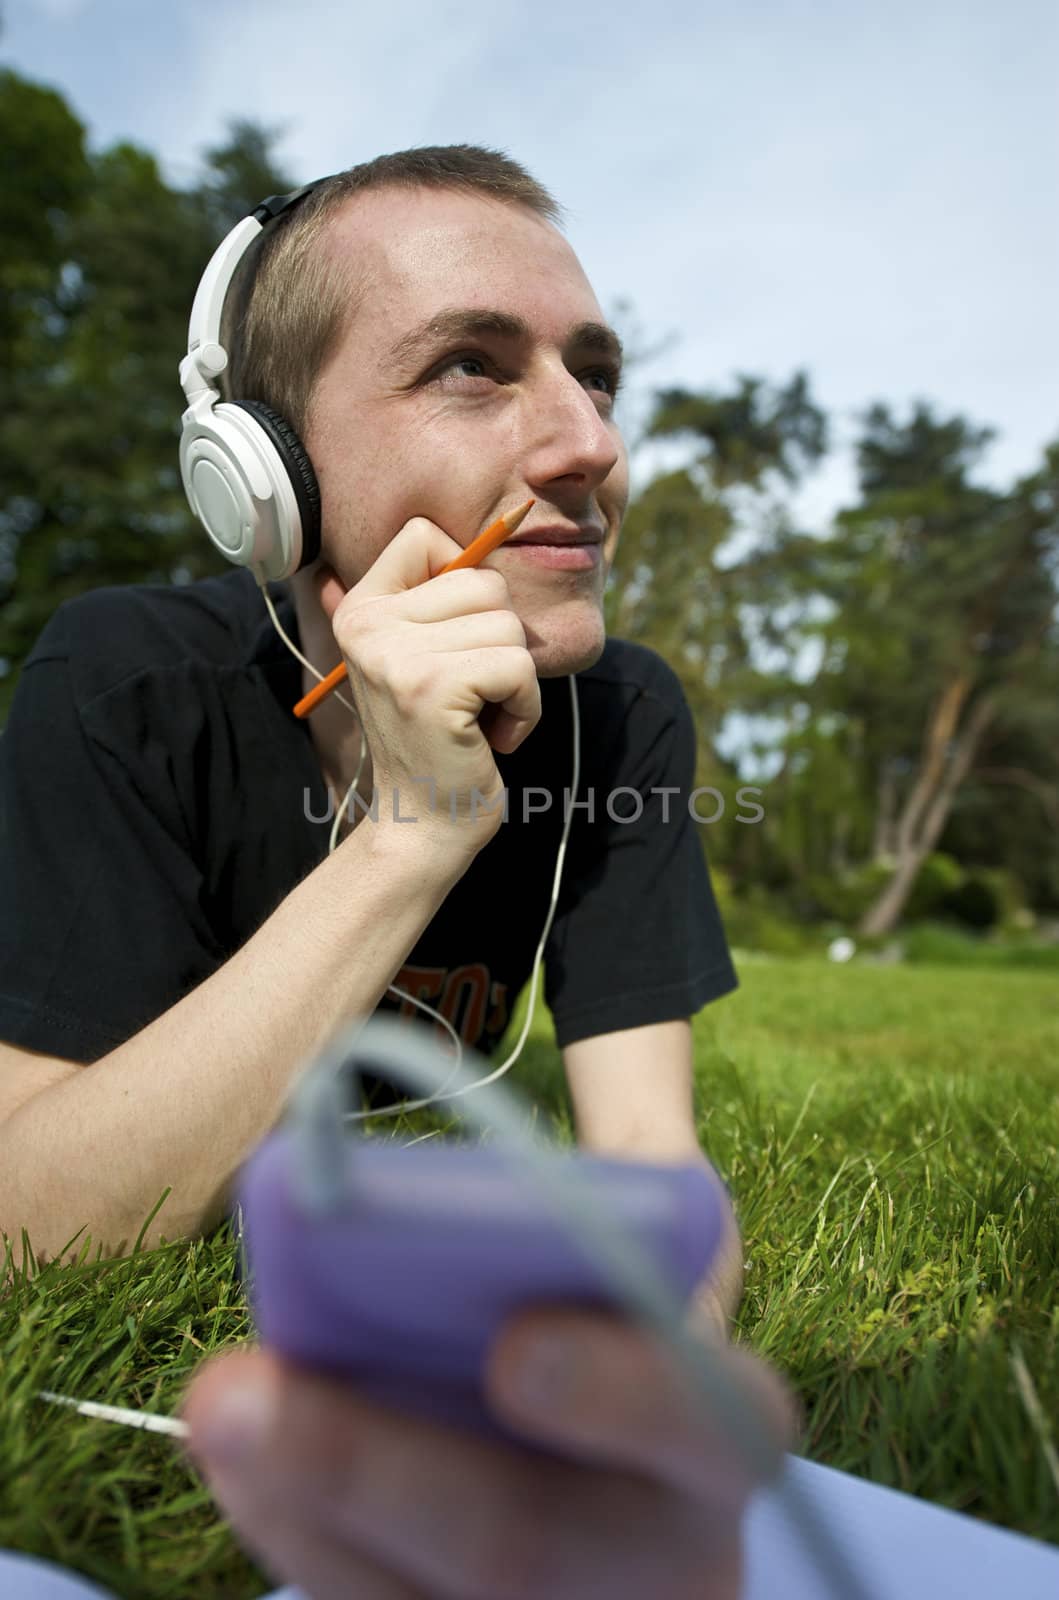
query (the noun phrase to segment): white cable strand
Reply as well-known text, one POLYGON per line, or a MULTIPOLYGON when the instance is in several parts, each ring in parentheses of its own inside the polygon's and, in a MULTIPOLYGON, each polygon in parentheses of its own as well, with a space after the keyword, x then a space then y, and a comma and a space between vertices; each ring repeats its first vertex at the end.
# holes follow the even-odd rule
MULTIPOLYGON (((626 1231, 620 1233, 575 1162, 554 1160, 554 1148, 526 1126, 511 1090, 488 1085, 483 1107, 470 1107, 480 1131, 500 1133, 499 1149, 533 1180, 542 1201, 602 1269, 614 1294, 634 1319, 661 1339, 691 1379, 710 1419, 722 1425, 756 1480, 769 1483, 836 1600, 871 1600, 872 1593, 802 1485, 780 1470, 784 1457, 752 1392, 733 1374, 717 1350, 687 1329, 683 1303, 642 1243, 626 1231)), ((295 1146, 294 1197, 310 1214, 330 1208, 344 1189, 348 1145, 342 1134, 340 1074, 360 1054, 372 1071, 380 1067, 424 1091, 431 1088, 442 1072, 437 1043, 393 1018, 375 1016, 348 1024, 295 1080, 288 1101, 288 1123, 295 1146)), ((97 1419, 187 1437, 188 1426, 180 1419, 77 1400, 43 1390, 40 1397, 97 1419)), ((461 1065, 455 1070, 464 1093, 485 1084, 461 1065)))
MULTIPOLYGON (((871 1591, 805 1491, 789 1474, 778 1477, 784 1456, 753 1393, 710 1346, 686 1326, 684 1305, 651 1255, 633 1234, 618 1229, 575 1161, 555 1161, 554 1147, 526 1127, 516 1095, 458 1067, 462 1094, 485 1087, 485 1100, 469 1107, 479 1131, 500 1133, 499 1150, 532 1180, 544 1204, 602 1270, 614 1295, 636 1321, 659 1336, 692 1380, 709 1418, 722 1426, 756 1481, 772 1482, 781 1504, 836 1600, 871 1600, 871 1591)), ((427 1091, 440 1074, 436 1045, 422 1033, 378 1013, 365 1021, 351 1023, 325 1046, 311 1067, 296 1080, 291 1095, 291 1130, 296 1143, 294 1172, 298 1198, 309 1211, 328 1211, 345 1193, 348 1147, 341 1134, 340 1072, 360 1055, 372 1071, 380 1067, 427 1091)))
POLYGON ((396 1107, 365 1113, 345 1113, 345 1120, 359 1120, 367 1116, 393 1115, 403 1110, 415 1110, 441 1099, 454 1099, 483 1084, 491 1084, 507 1072, 517 1059, 527 1038, 535 1010, 538 977, 544 950, 554 917, 560 890, 562 873, 573 814, 573 803, 578 793, 580 773, 580 724, 576 678, 569 675, 574 736, 574 766, 570 805, 567 814, 553 878, 552 894, 544 928, 537 947, 532 970, 530 1000, 525 1020, 515 1049, 507 1061, 485 1077, 457 1090, 433 1095, 428 1099, 405 1102, 396 1107))
MULTIPOLYGON (((774 1478, 782 1457, 750 1395, 739 1388, 712 1350, 684 1328, 683 1307, 638 1241, 618 1234, 584 1181, 569 1165, 560 1171, 547 1158, 545 1146, 522 1125, 509 1092, 493 1086, 518 1057, 527 1036, 535 1004, 539 966, 556 907, 573 811, 571 802, 564 825, 547 919, 535 956, 527 1018, 513 1055, 485 1078, 472 1078, 458 1057, 444 1082, 465 1080, 444 1098, 456 1098, 485 1087, 487 1111, 470 1111, 482 1131, 498 1128, 508 1149, 532 1175, 545 1202, 605 1270, 613 1290, 635 1317, 658 1334, 693 1378, 712 1415, 723 1423, 756 1478, 774 1478)), ((324 1146, 331 1140, 331 1160, 319 1148, 301 1170, 307 1186, 326 1184, 339 1169, 333 1139, 341 1139, 341 1123, 428 1105, 443 1096, 439 1093, 375 1113, 343 1113, 338 1090, 338 1074, 367 1033, 368 1056, 374 1068, 382 1064, 421 1089, 432 1090, 439 1072, 438 1047, 399 1022, 376 1015, 365 1023, 351 1023, 292 1087, 296 1126, 301 1122, 303 1154, 314 1136, 324 1146)), ((787 1475, 778 1482, 778 1493, 805 1546, 839 1600, 870 1600, 870 1593, 804 1491, 787 1475)), ((50 1391, 40 1391, 40 1399, 70 1407, 84 1416, 186 1438, 189 1426, 180 1419, 66 1397, 50 1391)), ((569 676, 574 733, 574 777, 571 801, 576 797, 580 773, 579 715, 575 677, 569 676)), ((420 1002, 420 1007, 448 1026, 445 1019, 420 1002)))
POLYGON ((48 1402, 68 1406, 83 1415, 140 1429, 185 1438, 190 1433, 189 1425, 181 1419, 88 1401, 78 1400, 50 1391, 40 1391, 38 1397, 48 1402))
MULTIPOLYGON (((508 1060, 481 1081, 490 1084, 506 1073, 521 1054, 535 1013, 540 966, 557 905, 574 806, 579 787, 580 771, 580 723, 576 678, 570 674, 568 681, 570 686, 573 739, 573 775, 570 805, 567 812, 553 879, 552 893, 545 924, 536 952, 530 978, 530 1000, 525 1021, 514 1051, 508 1060)), ((357 1121, 401 1115, 467 1093, 467 1089, 448 1092, 449 1079, 440 1091, 426 1099, 407 1101, 374 1110, 345 1113, 345 1121, 357 1121)), ((455 1045, 455 1067, 459 1066, 463 1058, 462 1041, 449 1021, 425 1002, 390 983, 386 990, 436 1020, 445 1028, 455 1045)), ((320 682, 325 676, 305 658, 286 633, 278 618, 262 572, 252 568, 278 635, 303 666, 320 682)), ((330 838, 329 854, 335 849, 340 824, 359 781, 367 749, 365 732, 361 723, 361 753, 355 776, 335 817, 330 838)), ((356 716, 355 707, 335 690, 338 699, 356 716)))
MULTIPOLYGON (((263 575, 253 568, 255 577, 276 630, 290 651, 303 666, 319 681, 323 681, 324 674, 314 667, 294 644, 281 625, 263 575)), ((336 689, 334 697, 356 716, 356 707, 336 689)))
MULTIPOLYGON (((489 1075, 452 1092, 447 1092, 463 1061, 462 1042, 449 1021, 423 1001, 390 983, 388 990, 441 1023, 457 1046, 453 1067, 439 1092, 427 1098, 365 1112, 343 1114, 344 1121, 360 1121, 420 1109, 443 1099, 459 1098, 482 1084, 492 1084, 509 1070, 523 1049, 535 1012, 539 973, 545 947, 557 906, 574 805, 579 791, 580 773, 580 721, 576 678, 569 675, 573 737, 573 773, 571 795, 553 877, 551 898, 544 928, 536 950, 530 981, 530 999, 524 1024, 511 1056, 489 1075)), ((187 1426, 175 1420, 42 1391, 41 1398, 71 1407, 83 1415, 183 1435, 187 1426)), ((283 629, 262 575, 254 573, 277 633, 294 656, 320 682, 324 675, 304 656, 283 629)), ((361 725, 361 752, 357 770, 332 829, 329 854, 335 849, 338 825, 359 780, 366 753, 366 739, 361 725)), ((356 716, 355 707, 336 691, 336 697, 356 716)), ((425 1134, 408 1142, 413 1145, 436 1134, 425 1134)))
MULTIPOLYGON (((300 651, 282 627, 262 573, 253 568, 254 575, 277 633, 297 660, 320 682, 324 676, 300 651)), ((356 791, 367 754, 367 743, 365 731, 360 723, 361 747, 356 772, 344 798, 335 815, 329 840, 328 855, 335 850, 342 820, 356 791)), ((386 990, 440 1022, 450 1035, 456 1047, 458 1062, 462 1056, 462 1046, 459 1037, 448 1021, 418 998, 409 994, 392 983, 386 990)), ((356 707, 336 689, 334 697, 356 717, 356 707)), ((367 1116, 395 1114, 404 1108, 397 1107, 361 1114, 367 1116)))

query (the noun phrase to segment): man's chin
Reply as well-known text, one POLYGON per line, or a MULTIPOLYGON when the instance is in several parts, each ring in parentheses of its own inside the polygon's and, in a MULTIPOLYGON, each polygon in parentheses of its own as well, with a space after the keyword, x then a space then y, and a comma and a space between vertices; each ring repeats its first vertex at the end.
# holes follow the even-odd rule
POLYGON ((528 644, 540 679, 552 679, 576 674, 595 665, 602 655, 606 640, 605 632, 601 624, 597 633, 576 640, 570 639, 549 640, 528 644))

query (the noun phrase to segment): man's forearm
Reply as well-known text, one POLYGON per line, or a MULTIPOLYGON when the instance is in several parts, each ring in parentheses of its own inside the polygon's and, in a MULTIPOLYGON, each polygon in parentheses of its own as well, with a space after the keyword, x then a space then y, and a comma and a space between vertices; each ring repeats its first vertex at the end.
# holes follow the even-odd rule
POLYGON ((0 1228, 17 1244, 23 1226, 38 1257, 53 1258, 83 1225, 106 1254, 128 1251, 165 1187, 173 1188, 144 1237, 144 1245, 202 1232, 221 1218, 230 1182, 247 1155, 279 1121, 296 1072, 345 1019, 371 1012, 468 863, 423 830, 364 822, 291 892, 249 941, 201 985, 119 1048, 22 1105, 0 1129, 0 1228))

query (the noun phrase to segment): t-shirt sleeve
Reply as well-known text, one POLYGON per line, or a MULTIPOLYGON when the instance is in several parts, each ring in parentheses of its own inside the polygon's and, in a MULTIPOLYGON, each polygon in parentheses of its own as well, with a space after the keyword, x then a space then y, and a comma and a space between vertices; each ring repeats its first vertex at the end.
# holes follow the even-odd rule
POLYGON ((201 908, 202 884, 174 787, 165 781, 166 753, 150 749, 150 711, 127 681, 79 705, 67 643, 65 607, 59 607, 24 666, 0 742, 0 1040, 88 1064, 138 1032, 208 976, 225 958, 201 908), (144 780, 152 765, 158 769, 154 786, 144 780))
POLYGON ((662 661, 661 693, 644 690, 628 723, 629 745, 609 794, 596 791, 583 836, 591 841, 579 876, 565 885, 545 951, 545 992, 560 1049, 582 1038, 689 1016, 738 985, 710 880, 702 841, 703 825, 693 819, 688 802, 694 788, 696 749, 693 719, 676 675, 662 661), (651 793, 668 788, 677 793, 651 793))

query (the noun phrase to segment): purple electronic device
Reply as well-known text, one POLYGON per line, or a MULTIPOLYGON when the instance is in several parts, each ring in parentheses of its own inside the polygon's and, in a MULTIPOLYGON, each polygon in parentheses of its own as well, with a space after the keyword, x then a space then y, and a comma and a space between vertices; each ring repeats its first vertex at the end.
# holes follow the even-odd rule
MULTIPOLYGON (((402 1146, 386 1139, 346 1139, 340 1198, 321 1215, 302 1206, 295 1164, 304 1154, 287 1127, 270 1136, 248 1160, 240 1179, 247 1290, 261 1341, 294 1362, 350 1378, 365 1395, 393 1408, 510 1440, 513 1436, 490 1411, 482 1386, 483 1359, 504 1322, 522 1307, 561 1302, 628 1313, 603 1271, 551 1210, 532 1173, 521 1170, 510 1152, 491 1146, 425 1142, 402 1146)), ((702 1165, 657 1165, 554 1150, 548 1161, 572 1163, 622 1237, 635 1237, 683 1305, 709 1269, 731 1210, 725 1189, 702 1165)))

